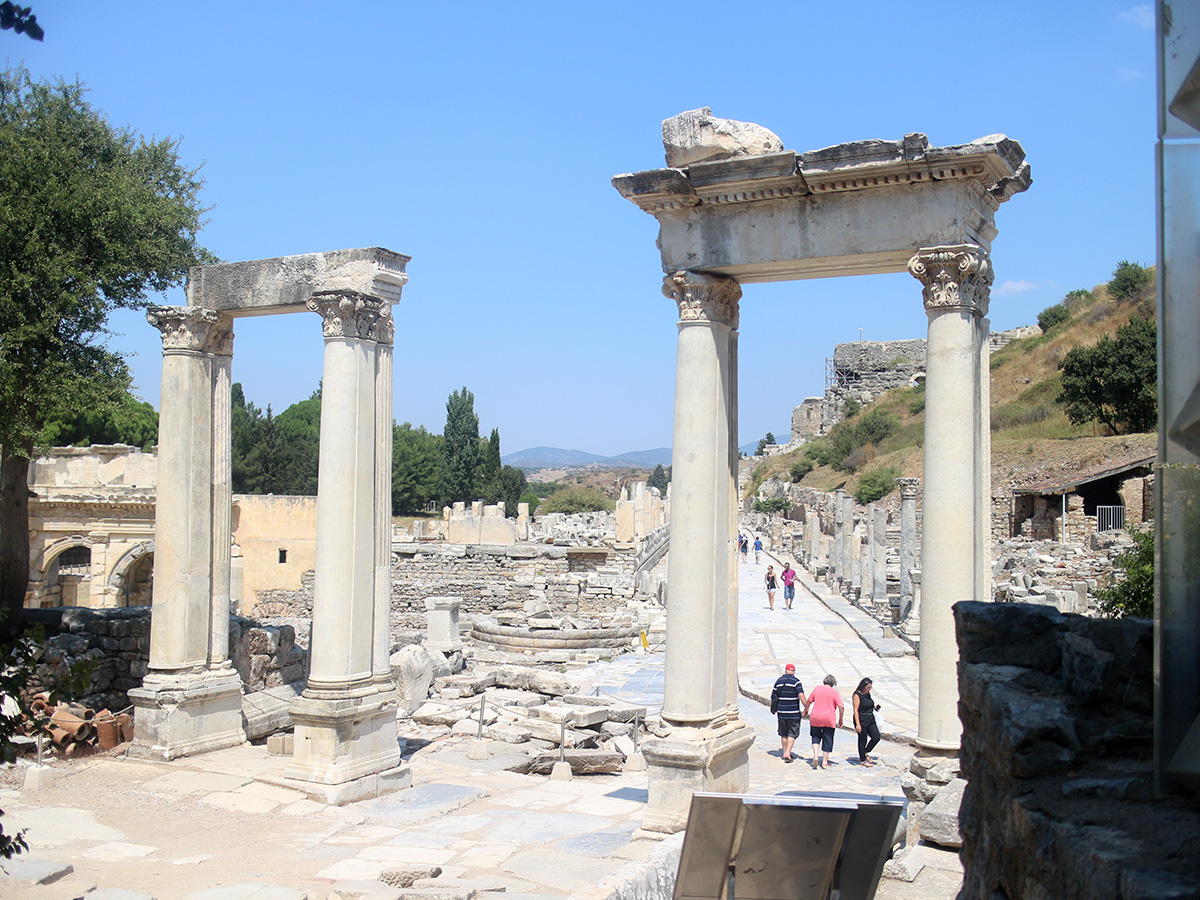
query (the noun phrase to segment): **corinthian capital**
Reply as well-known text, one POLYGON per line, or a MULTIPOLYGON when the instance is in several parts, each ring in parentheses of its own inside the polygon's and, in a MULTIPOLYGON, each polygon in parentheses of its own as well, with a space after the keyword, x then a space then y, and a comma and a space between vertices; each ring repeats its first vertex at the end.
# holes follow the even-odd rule
POLYGON ((232 351, 233 332, 231 319, 217 311, 201 307, 153 306, 147 310, 147 321, 162 332, 163 352, 186 351, 230 355, 232 351))
POLYGON ((910 273, 922 283, 924 304, 927 310, 952 308, 967 309, 981 316, 987 315, 993 274, 988 253, 976 245, 966 244, 923 248, 910 259, 908 265, 910 273))
POLYGON ((390 321, 390 313, 383 300, 351 290, 333 290, 314 293, 307 302, 308 309, 320 313, 323 320, 323 334, 325 338, 351 338, 374 341, 380 340, 381 322, 386 310, 390 321))
POLYGON ((910 477, 896 479, 897 483, 900 487, 901 497, 902 500, 916 500, 921 479, 910 477))
POLYGON ((663 294, 677 303, 681 321, 709 321, 737 329, 739 316, 739 301, 742 293, 740 284, 733 279, 690 271, 680 271, 664 277, 663 294))

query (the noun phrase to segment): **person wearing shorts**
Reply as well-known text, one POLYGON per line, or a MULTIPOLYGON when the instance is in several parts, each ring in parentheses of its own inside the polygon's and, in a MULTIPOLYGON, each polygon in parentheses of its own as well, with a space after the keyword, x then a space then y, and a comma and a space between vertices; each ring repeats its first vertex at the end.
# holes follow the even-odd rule
POLYGON ((753 548, 754 548, 756 564, 760 564, 760 556, 763 549, 762 538, 756 537, 754 541, 753 548))
POLYGON ((769 565, 765 576, 765 585, 768 597, 769 606, 772 611, 774 608, 774 601, 777 588, 777 578, 773 571, 773 566, 769 565))
POLYGON ((826 769, 829 765, 829 755, 832 750, 836 728, 841 727, 844 715, 844 703, 835 688, 837 681, 833 674, 826 674, 822 685, 818 685, 809 696, 805 711, 810 718, 810 733, 812 744, 812 768, 826 769))
POLYGON ((802 706, 808 706, 802 685, 796 677, 794 664, 789 663, 785 667, 785 671, 773 685, 770 709, 777 714, 779 736, 781 737, 781 757, 785 763, 793 762, 792 749, 799 736, 801 720, 803 715, 802 706))
POLYGON ((795 594, 795 589, 796 571, 790 567, 790 563, 786 562, 780 576, 784 586, 785 609, 791 609, 795 594))

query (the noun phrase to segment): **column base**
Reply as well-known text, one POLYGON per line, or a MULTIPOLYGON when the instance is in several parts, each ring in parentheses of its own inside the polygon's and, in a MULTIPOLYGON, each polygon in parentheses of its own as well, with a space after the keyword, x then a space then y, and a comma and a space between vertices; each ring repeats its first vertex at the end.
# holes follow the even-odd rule
POLYGON ((302 790, 328 798, 325 803, 346 803, 412 784, 408 767, 401 766, 396 724, 398 696, 394 690, 338 699, 299 697, 289 710, 295 727, 293 762, 282 774, 302 790))
POLYGON ((745 793, 749 787, 749 762, 748 751, 754 740, 754 731, 747 723, 736 720, 717 727, 674 727, 668 736, 647 738, 641 745, 648 773, 649 798, 642 824, 642 830, 672 833, 686 828, 692 794, 698 791, 745 793))
POLYGON ((127 754, 132 757, 166 760, 240 745, 246 741, 242 725, 242 684, 237 672, 231 669, 175 674, 148 674, 141 687, 127 692, 135 709, 134 719, 135 736, 127 754))

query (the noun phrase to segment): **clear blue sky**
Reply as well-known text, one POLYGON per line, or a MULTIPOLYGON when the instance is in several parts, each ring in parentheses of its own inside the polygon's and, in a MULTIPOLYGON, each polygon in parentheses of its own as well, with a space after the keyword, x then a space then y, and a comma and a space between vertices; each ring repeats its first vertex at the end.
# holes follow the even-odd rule
MULTIPOLYGON (((410 281, 397 312, 395 417, 441 432, 448 393, 464 385, 474 392, 482 429, 500 428, 504 454, 542 444, 608 454, 671 445, 676 309, 662 294, 655 221, 615 193, 613 174, 663 167, 660 120, 705 105, 718 116, 760 123, 798 151, 922 130, 934 145, 957 144, 999 131, 1023 143, 1035 184, 999 209, 991 317, 994 331, 1029 323, 1070 289, 1105 282, 1119 259, 1154 262, 1154 56, 1151 6, 1117 2, 875 3, 837 4, 748 2, 632 3, 89 3, 29 0, 47 34, 44 45, 0 32, 9 65, 22 61, 39 77, 79 78, 112 123, 180 139, 183 160, 205 168, 206 246, 228 261, 377 245, 411 255, 410 281)), ((825 357, 843 340, 924 337, 926 324, 917 281, 905 275, 747 286, 741 307, 740 442, 785 429, 799 400, 823 392, 825 357)), ((323 347, 316 315, 300 314, 238 322, 233 372, 249 399, 278 412, 317 388, 323 347)), ((113 320, 112 347, 131 352, 138 394, 158 405, 161 345, 157 331, 132 313, 113 320)))

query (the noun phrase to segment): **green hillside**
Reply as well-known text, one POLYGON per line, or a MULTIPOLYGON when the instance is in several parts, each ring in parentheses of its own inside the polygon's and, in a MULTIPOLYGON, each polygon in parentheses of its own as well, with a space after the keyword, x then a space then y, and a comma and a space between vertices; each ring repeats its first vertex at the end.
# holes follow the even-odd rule
MULTIPOLYGON (((1092 346, 1137 316, 1154 316, 1155 288, 1152 269, 1136 268, 1150 279, 1129 286, 1117 279, 1087 291, 1077 289, 1038 317, 1045 332, 1011 342, 991 356, 991 413, 993 478, 1012 479, 1025 470, 1063 469, 1099 465, 1106 461, 1155 452, 1155 433, 1117 435, 1096 420, 1080 424, 1072 423, 1058 399, 1063 389, 1060 363, 1072 348, 1092 346)), ((774 476, 823 491, 844 487, 853 493, 863 478, 877 478, 882 470, 893 476, 922 476, 924 424, 924 387, 893 389, 846 420, 838 429, 796 451, 765 459, 755 470, 745 492, 752 498, 763 481, 774 476), (855 435, 882 433, 887 436, 856 446, 855 435)))

